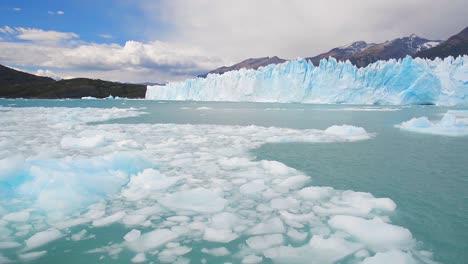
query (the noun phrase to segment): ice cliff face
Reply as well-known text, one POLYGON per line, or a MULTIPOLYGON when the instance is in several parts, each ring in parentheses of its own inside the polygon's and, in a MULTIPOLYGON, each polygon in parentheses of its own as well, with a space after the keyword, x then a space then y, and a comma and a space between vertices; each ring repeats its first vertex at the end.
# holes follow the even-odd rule
POLYGON ((318 67, 303 59, 262 67, 257 70, 242 70, 228 72, 222 75, 211 74, 205 79, 200 78, 190 79, 182 82, 170 83, 165 86, 148 86, 146 99, 165 100, 224 101, 274 102, 291 103, 326 103, 373 104, 404 105, 409 104, 462 105, 468 105, 468 55, 456 58, 450 57, 443 60, 437 59, 433 61, 424 59, 407 57, 402 60, 379 61, 364 68, 358 68, 347 62, 338 62, 333 58, 321 60, 318 67))

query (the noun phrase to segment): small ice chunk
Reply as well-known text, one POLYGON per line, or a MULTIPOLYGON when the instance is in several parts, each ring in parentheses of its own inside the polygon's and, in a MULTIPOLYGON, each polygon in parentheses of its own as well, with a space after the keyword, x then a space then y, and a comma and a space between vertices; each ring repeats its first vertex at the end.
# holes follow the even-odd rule
POLYGON ((238 235, 230 230, 222 229, 206 228, 204 234, 203 239, 207 241, 223 243, 227 243, 238 238, 238 235))
POLYGON ((332 237, 325 239, 321 236, 313 236, 309 243, 301 247, 283 246, 268 249, 264 251, 265 256, 272 259, 274 263, 335 263, 352 254, 356 251, 363 247, 362 245, 357 243, 347 241, 339 237, 332 237))
POLYGON ((288 230, 287 235, 293 242, 299 243, 305 241, 306 237, 307 239, 308 233, 306 232, 300 232, 295 229, 292 228, 288 230))
POLYGON ((18 243, 13 241, 0 241, 0 249, 7 249, 16 248, 21 246, 22 245, 18 243))
POLYGON ((278 217, 274 217, 256 225, 247 231, 247 234, 254 235, 270 234, 279 233, 283 233, 286 231, 283 223, 278 217))
POLYGON ((77 219, 63 220, 58 222, 54 222, 52 225, 57 228, 60 229, 68 229, 68 228, 87 223, 91 221, 91 219, 87 218, 75 218, 77 219))
POLYGON ((261 257, 254 255, 250 255, 243 257, 242 262, 242 264, 254 264, 259 263, 263 261, 263 257, 261 257))
POLYGON ((109 245, 98 248, 97 248, 90 250, 84 252, 87 253, 106 253, 110 256, 116 258, 123 250, 123 245, 121 244, 111 244, 113 243, 109 244, 109 245))
POLYGON ((247 245, 251 248, 255 250, 262 250, 281 245, 285 242, 284 241, 283 236, 280 234, 272 234, 270 235, 256 236, 248 238, 246 241, 247 245))
POLYGON ((125 215, 122 220, 122 222, 126 225, 131 226, 135 225, 139 225, 146 221, 146 219, 149 217, 145 215, 135 214, 128 214, 130 215, 125 215))
POLYGON ((298 193, 299 196, 308 201, 318 201, 326 198, 331 196, 333 191, 333 188, 329 187, 308 187, 301 189, 298 193))
POLYGON ((223 247, 219 247, 217 248, 213 248, 209 249, 205 248, 202 248, 201 252, 214 256, 218 257, 230 255, 231 254, 229 250, 227 248, 223 247))
POLYGON ((190 221, 190 218, 186 216, 171 216, 173 217, 168 217, 167 219, 168 221, 177 222, 186 222, 190 221))
POLYGON ((370 220, 365 219, 353 216, 337 215, 339 216, 333 216, 328 222, 331 227, 337 229, 344 231, 354 237, 359 241, 365 244, 376 252, 386 250, 407 249, 411 247, 414 242, 411 233, 408 229, 386 223, 377 218, 370 220))
POLYGON ((161 263, 174 263, 178 262, 179 257, 188 253, 193 249, 183 246, 178 246, 180 247, 168 248, 163 250, 159 253, 158 258, 161 263))
POLYGON ((420 133, 432 134, 436 135, 455 136, 464 136, 468 135, 468 124, 463 117, 458 119, 455 111, 448 111, 443 117, 440 122, 432 122, 426 117, 414 118, 408 121, 407 121, 395 126, 403 130, 420 133))
POLYGON ((157 170, 153 169, 146 169, 142 172, 132 176, 128 184, 128 188, 123 190, 122 193, 123 196, 132 201, 136 201, 148 196, 157 191, 164 190, 168 188, 177 183, 180 179, 180 177, 169 177, 161 173, 157 170))
POLYGON ((129 242, 134 241, 140 237, 141 233, 139 230, 133 229, 127 233, 124 237, 124 240, 129 242))
POLYGON ((421 117, 419 118, 414 118, 401 124, 402 128, 408 128, 412 127, 417 128, 429 128, 433 125, 432 121, 431 123, 427 117, 421 117))
POLYGON ((203 230, 207 227, 206 226, 204 223, 200 222, 192 222, 188 224, 188 227, 191 229, 199 231, 205 231, 203 230))
POLYGON ((320 258, 324 260, 321 263, 335 262, 343 258, 352 254, 364 246, 357 243, 347 241, 342 238, 338 237, 330 237, 326 239, 321 236, 313 236, 309 243, 310 247, 311 247, 311 251, 321 254, 320 258))
POLYGON ((279 187, 285 188, 289 190, 295 190, 301 188, 307 183, 311 180, 310 179, 308 176, 302 175, 298 175, 296 176, 292 176, 287 178, 278 184, 279 187))
POLYGON ((46 255, 47 253, 47 251, 35 251, 37 252, 32 252, 21 254, 20 253, 19 258, 23 261, 32 261, 42 257, 46 255))
POLYGON ((200 188, 192 189, 168 194, 159 200, 162 205, 171 210, 187 210, 196 212, 207 213, 211 213, 218 212, 224 209, 228 202, 223 196, 223 192, 221 190, 200 188))
POLYGON ((120 211, 114 214, 103 218, 97 219, 92 222, 92 225, 96 227, 100 227, 109 225, 120 220, 125 216, 125 212, 124 211, 120 211))
POLYGON ((62 237, 62 233, 58 230, 53 228, 48 230, 36 233, 25 241, 26 246, 26 250, 30 250, 44 245, 56 240, 62 237))
POLYGON ((278 210, 284 210, 293 209, 299 207, 300 204, 299 201, 293 198, 289 197, 285 198, 281 197, 279 198, 275 198, 270 201, 270 204, 271 208, 278 210))
POLYGON ((296 170, 290 168, 284 164, 276 161, 261 160, 263 161, 260 162, 263 168, 269 173, 275 175, 287 175, 296 170))
POLYGON ((105 215, 105 213, 104 209, 91 209, 83 215, 83 217, 91 220, 100 218, 105 215))
POLYGON ((245 194, 253 194, 258 193, 266 189, 267 188, 265 185, 263 180, 256 180, 249 182, 242 185, 239 189, 240 193, 245 194))
POLYGON ((162 212, 162 208, 160 206, 154 205, 152 206, 146 207, 133 211, 132 214, 139 215, 144 215, 149 216, 157 214, 161 212, 162 212))
POLYGON ((71 238, 72 241, 77 241, 84 240, 92 238, 96 237, 94 236, 96 235, 92 235, 86 236, 87 232, 84 228, 82 231, 81 229, 81 231, 77 233, 72 235, 71 238))
POLYGON ((134 263, 141 263, 146 261, 146 257, 144 253, 138 253, 130 260, 134 263))
POLYGON ((143 234, 139 238, 135 240, 130 242, 126 242, 130 249, 136 252, 145 252, 160 247, 169 242, 172 241, 178 237, 177 233, 174 232, 168 229, 156 229, 156 230, 143 234))
POLYGON ((347 125, 343 125, 339 126, 335 125, 330 127, 325 130, 325 133, 341 137, 344 139, 353 140, 361 140, 368 139, 371 137, 364 128, 347 125))
POLYGON ((11 222, 25 222, 29 220, 30 215, 29 211, 23 210, 25 211, 22 211, 10 213, 4 216, 3 219, 4 220, 11 222))
POLYGON ((228 212, 222 212, 212 216, 211 221, 211 227, 218 229, 233 229, 238 225, 240 220, 238 216, 232 213, 228 212))

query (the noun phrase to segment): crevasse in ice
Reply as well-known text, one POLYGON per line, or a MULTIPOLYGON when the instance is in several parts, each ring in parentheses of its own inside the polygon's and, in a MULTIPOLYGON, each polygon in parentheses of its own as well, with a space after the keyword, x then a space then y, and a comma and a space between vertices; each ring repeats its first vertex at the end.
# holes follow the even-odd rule
POLYGON ((243 69, 226 73, 222 75, 211 74, 206 78, 189 79, 181 82, 170 83, 165 86, 148 86, 146 99, 165 100, 225 101, 273 102, 292 103, 326 103, 373 104, 404 105, 409 104, 468 105, 468 55, 456 58, 450 57, 443 59, 430 60, 407 57, 401 60, 378 61, 364 68, 357 68, 349 62, 338 62, 333 58, 323 59, 317 67, 303 59, 299 59, 275 65, 271 65, 254 70, 243 69))

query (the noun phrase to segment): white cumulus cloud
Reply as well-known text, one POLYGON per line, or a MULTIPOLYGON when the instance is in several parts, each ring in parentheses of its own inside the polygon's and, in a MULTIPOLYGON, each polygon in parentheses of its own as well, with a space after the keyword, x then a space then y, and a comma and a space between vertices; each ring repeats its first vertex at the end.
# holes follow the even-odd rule
POLYGON ((0 33, 6 34, 22 40, 36 41, 55 42, 77 38, 80 36, 75 33, 71 32, 62 32, 50 30, 45 30, 33 28, 15 27, 4 26, 0 28, 0 33))
POLYGON ((66 76, 92 77, 113 80, 138 82, 151 81, 163 82, 184 79, 208 71, 222 64, 222 60, 213 56, 208 56, 206 51, 193 47, 176 43, 157 41, 142 42, 136 41, 127 41, 124 45, 114 44, 100 44, 81 41, 76 33, 68 32, 48 31, 37 29, 5 26, 0 29, 0 33, 10 37, 9 41, 0 42, 0 62, 19 67, 37 67, 43 69, 40 75, 46 75, 53 71, 54 77, 66 76))

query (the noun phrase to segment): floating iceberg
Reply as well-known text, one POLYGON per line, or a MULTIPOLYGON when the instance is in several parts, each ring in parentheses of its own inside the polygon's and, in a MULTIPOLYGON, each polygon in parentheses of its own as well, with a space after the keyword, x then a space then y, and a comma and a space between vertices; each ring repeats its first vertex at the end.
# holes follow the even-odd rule
POLYGON ((322 60, 318 67, 303 59, 262 67, 257 70, 242 69, 237 71, 231 71, 221 75, 211 74, 204 78, 191 79, 181 82, 170 83, 165 86, 148 86, 146 99, 165 100, 225 101, 275 102, 288 103, 321 103, 325 104, 334 103, 361 104, 400 105, 425 104, 446 105, 468 105, 468 55, 464 57, 429 60, 407 57, 402 60, 379 61, 364 68, 357 68, 349 62, 338 62, 333 58, 322 60))
POLYGON ((408 121, 404 122, 396 126, 403 130, 420 133, 432 134, 436 135, 455 136, 464 136, 468 135, 468 111, 454 110, 450 110, 442 117, 441 121, 437 122, 430 121, 427 117, 414 118, 408 121))

